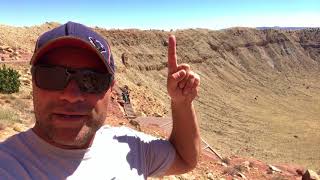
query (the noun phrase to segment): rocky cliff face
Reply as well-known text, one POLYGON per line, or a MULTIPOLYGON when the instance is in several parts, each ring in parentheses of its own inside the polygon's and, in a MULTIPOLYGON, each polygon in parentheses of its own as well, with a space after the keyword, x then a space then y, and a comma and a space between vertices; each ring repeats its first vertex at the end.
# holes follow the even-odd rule
MULTIPOLYGON (((201 75, 201 85, 199 98, 195 102, 201 124, 202 136, 223 155, 237 154, 243 156, 253 157, 270 162, 286 162, 299 164, 314 168, 320 168, 320 156, 318 145, 320 141, 320 94, 319 74, 320 62, 320 29, 308 29, 295 31, 275 30, 260 30, 245 28, 234 28, 218 31, 199 29, 179 30, 172 32, 177 38, 177 44, 178 62, 183 63, 189 63, 195 71, 201 75)), ((108 30, 95 28, 110 42, 117 66, 117 80, 120 86, 128 84, 135 110, 141 115, 170 115, 169 99, 166 93, 166 76, 167 36, 169 32, 157 30, 108 30)), ((23 49, 28 52, 32 52, 36 37, 46 30, 57 26, 57 23, 48 23, 40 26, 17 28, 0 26, 0 45, 14 48, 23 49)))
MULTIPOLYGON (((320 48, 320 29, 308 29, 297 31, 261 30, 242 28, 235 28, 219 31, 213 31, 201 29, 180 30, 173 33, 177 36, 177 50, 179 63, 189 63, 201 75, 202 83, 199 97, 195 103, 199 113, 203 137, 207 139, 215 148, 223 154, 239 154, 243 156, 251 156, 271 162, 287 162, 300 164, 313 167, 319 167, 320 154, 315 145, 320 142, 319 127, 319 87, 318 82, 319 78, 320 48)), ((135 106, 137 110, 150 115, 156 113, 165 114, 169 113, 169 102, 166 92, 166 66, 167 32, 130 30, 122 31, 115 30, 109 31, 98 29, 110 41, 118 61, 118 78, 120 83, 129 85, 132 90, 136 100, 135 106), (125 66, 120 60, 124 56, 125 66)))

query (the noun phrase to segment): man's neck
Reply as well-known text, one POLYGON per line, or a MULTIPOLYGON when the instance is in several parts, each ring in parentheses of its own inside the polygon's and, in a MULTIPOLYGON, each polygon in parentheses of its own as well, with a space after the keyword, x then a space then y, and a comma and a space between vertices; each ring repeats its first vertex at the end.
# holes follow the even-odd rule
POLYGON ((62 144, 55 141, 50 138, 40 131, 38 128, 34 127, 33 126, 32 130, 37 136, 49 144, 56 147, 63 149, 85 149, 89 148, 92 144, 95 136, 95 134, 91 137, 89 137, 86 143, 80 145, 76 144, 62 144))

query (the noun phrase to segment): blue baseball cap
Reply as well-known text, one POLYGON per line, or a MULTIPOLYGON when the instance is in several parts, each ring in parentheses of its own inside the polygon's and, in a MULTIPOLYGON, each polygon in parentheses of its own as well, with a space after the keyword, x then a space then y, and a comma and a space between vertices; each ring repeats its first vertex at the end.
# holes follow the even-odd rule
POLYGON ((96 53, 100 58, 106 66, 107 69, 110 74, 114 75, 115 71, 115 67, 114 60, 112 56, 110 47, 106 40, 100 35, 89 28, 81 24, 73 22, 69 22, 51 30, 46 32, 39 37, 36 43, 35 49, 30 63, 33 65, 46 53, 50 50, 55 48, 62 47, 70 46, 74 47, 78 47, 90 50, 96 53))

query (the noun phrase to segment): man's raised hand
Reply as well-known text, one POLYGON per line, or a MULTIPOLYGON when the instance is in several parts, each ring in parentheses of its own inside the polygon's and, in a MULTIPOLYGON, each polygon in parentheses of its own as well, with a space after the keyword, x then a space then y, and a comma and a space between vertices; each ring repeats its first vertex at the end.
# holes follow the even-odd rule
POLYGON ((176 46, 176 40, 174 35, 170 35, 169 37, 168 54, 168 69, 167 88, 169 95, 170 96, 172 101, 176 103, 191 103, 198 93, 198 87, 200 83, 200 79, 199 75, 193 72, 188 64, 182 64, 178 65, 177 63, 176 46))

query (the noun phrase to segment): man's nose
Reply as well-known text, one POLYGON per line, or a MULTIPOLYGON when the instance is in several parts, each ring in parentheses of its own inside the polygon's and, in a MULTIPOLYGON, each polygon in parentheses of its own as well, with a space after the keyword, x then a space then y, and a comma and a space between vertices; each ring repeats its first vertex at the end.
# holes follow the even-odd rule
POLYGON ((80 101, 84 101, 84 97, 83 94, 78 86, 78 85, 75 80, 71 79, 66 88, 63 91, 62 89, 62 93, 60 97, 61 100, 65 100, 71 103, 79 102, 80 101))

